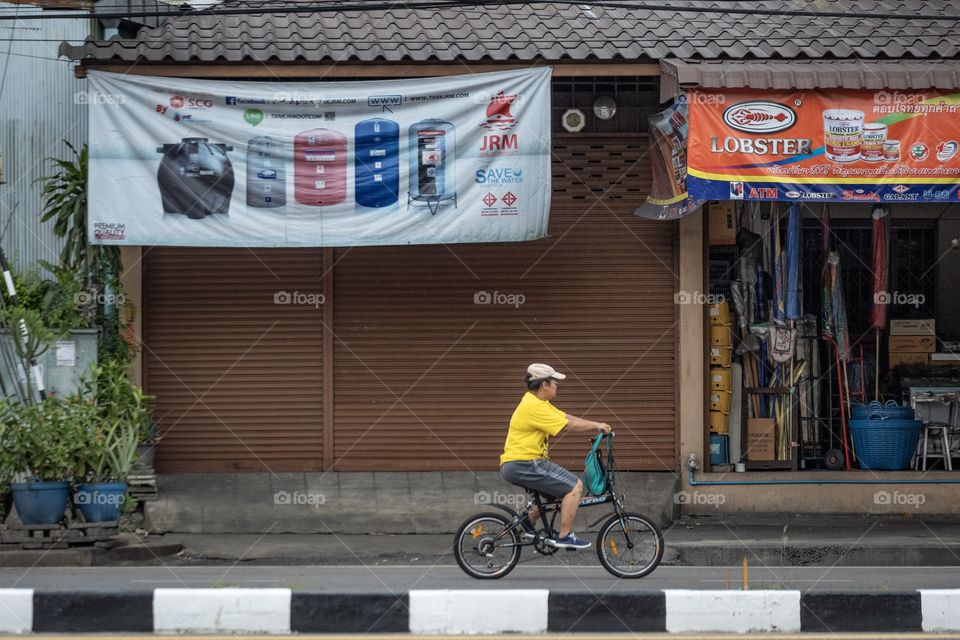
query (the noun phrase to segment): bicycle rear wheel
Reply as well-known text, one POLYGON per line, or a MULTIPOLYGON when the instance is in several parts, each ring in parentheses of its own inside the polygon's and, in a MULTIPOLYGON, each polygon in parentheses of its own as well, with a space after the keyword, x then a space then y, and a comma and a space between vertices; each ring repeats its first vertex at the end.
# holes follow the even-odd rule
POLYGON ((622 523, 620 517, 613 515, 602 525, 597 540, 597 551, 600 562, 609 573, 622 578, 640 578, 649 574, 658 566, 664 551, 664 547, 662 534, 654 522, 645 516, 634 513, 624 513, 622 523))
POLYGON ((465 573, 477 579, 497 579, 506 575, 518 564, 521 550, 519 536, 516 529, 506 530, 511 521, 504 516, 496 513, 481 513, 467 519, 458 530, 454 543, 454 554, 458 564, 465 573))

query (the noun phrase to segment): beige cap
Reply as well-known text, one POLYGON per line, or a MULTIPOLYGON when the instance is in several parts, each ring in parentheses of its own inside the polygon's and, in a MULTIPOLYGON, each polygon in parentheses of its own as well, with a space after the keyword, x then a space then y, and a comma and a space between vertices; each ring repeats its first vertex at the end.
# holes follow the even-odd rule
POLYGON ((537 379, 539 380, 551 378, 559 380, 565 379, 566 375, 558 372, 548 365, 541 363, 533 363, 527 368, 527 372, 533 379, 537 379))

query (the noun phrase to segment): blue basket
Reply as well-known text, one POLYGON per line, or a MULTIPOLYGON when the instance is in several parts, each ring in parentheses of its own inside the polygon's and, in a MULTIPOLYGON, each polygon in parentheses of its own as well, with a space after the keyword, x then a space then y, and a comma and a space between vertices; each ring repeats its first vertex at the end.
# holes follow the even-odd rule
POLYGON ((867 419, 852 419, 849 424, 856 454, 862 469, 871 470, 904 470, 909 468, 911 459, 915 452, 922 424, 919 420, 895 418, 884 418, 872 413, 867 419))
POLYGON ((873 415, 883 418, 895 418, 913 420, 915 417, 914 409, 908 406, 899 405, 895 400, 889 400, 883 405, 877 399, 866 404, 861 404, 853 405, 851 415, 851 419, 865 419, 873 415))

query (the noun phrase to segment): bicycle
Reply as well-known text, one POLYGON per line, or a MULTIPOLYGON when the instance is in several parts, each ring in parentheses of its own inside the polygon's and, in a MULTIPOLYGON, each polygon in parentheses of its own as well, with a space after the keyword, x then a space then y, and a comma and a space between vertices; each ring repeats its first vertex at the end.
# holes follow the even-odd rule
MULTIPOLYGON (((465 573, 477 579, 499 579, 510 573, 518 564, 523 546, 533 546, 537 553, 548 556, 557 552, 558 548, 548 545, 545 541, 558 533, 554 527, 561 500, 544 501, 539 492, 527 489, 532 498, 520 513, 505 505, 495 504, 489 505, 507 513, 509 517, 494 512, 480 513, 467 519, 458 529, 454 543, 454 554, 458 564, 465 573), (524 539, 521 520, 534 505, 540 515, 537 524, 541 526, 532 539, 524 539)), ((611 434, 599 434, 596 438, 611 437, 605 468, 607 481, 605 491, 598 495, 581 498, 580 508, 612 503, 614 512, 599 529, 596 544, 598 558, 605 569, 616 577, 634 579, 643 577, 654 571, 662 559, 664 545, 662 533, 651 519, 639 513, 624 511, 623 496, 618 497, 615 492, 615 475, 611 434)), ((603 520, 605 516, 588 525, 592 528, 603 520)))

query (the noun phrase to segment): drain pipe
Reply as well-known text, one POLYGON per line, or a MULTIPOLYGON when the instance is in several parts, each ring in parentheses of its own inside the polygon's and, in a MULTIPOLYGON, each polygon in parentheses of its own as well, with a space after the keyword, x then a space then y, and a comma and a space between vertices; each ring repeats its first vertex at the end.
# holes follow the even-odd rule
POLYGON ((689 485, 694 486, 739 486, 762 485, 806 485, 829 484, 869 485, 884 484, 925 485, 948 484, 960 484, 960 478, 954 479, 891 479, 887 480, 875 479, 788 479, 748 480, 695 480, 695 470, 699 467, 695 453, 691 453, 688 458, 689 474, 689 485))

